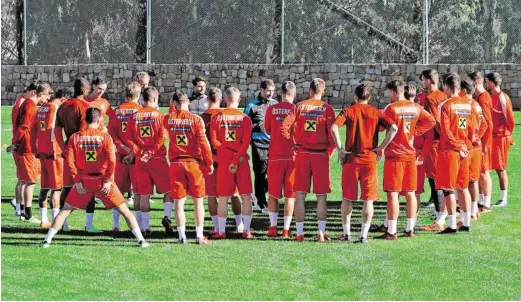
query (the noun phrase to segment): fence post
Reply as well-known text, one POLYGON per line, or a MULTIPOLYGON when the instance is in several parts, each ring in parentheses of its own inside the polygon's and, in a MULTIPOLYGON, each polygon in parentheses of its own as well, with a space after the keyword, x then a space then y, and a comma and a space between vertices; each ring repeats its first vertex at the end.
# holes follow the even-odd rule
POLYGON ((23 37, 24 45, 24 65, 27 66, 27 32, 26 28, 27 24, 27 0, 23 0, 23 31, 24 39, 23 37))
POLYGON ((284 31, 285 33, 285 26, 284 28, 285 22, 285 1, 283 0, 282 1, 281 3, 282 9, 281 15, 282 13, 281 20, 281 65, 284 65, 285 49, 285 45, 284 47, 285 42, 284 35, 285 37, 284 31))
POLYGON ((151 0, 146 0, 146 64, 151 64, 151 0))
POLYGON ((429 13, 428 0, 424 0, 423 24, 423 31, 424 49, 424 53, 423 64, 428 65, 429 63, 429 19, 428 21, 429 13))

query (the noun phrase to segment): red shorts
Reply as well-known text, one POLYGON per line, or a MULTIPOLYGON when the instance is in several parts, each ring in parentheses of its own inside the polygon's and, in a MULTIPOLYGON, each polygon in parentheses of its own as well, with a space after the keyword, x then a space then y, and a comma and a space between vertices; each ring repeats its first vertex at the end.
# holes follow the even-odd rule
POLYGON ((398 161, 387 159, 384 162, 384 167, 383 188, 385 192, 415 192, 417 189, 417 172, 416 161, 398 161))
POLYGON ((154 186, 158 194, 163 194, 169 192, 170 183, 169 178, 169 167, 167 161, 165 157, 153 157, 146 163, 145 163, 138 159, 136 161, 135 167, 137 179, 137 193, 141 195, 149 195, 153 194, 154 190, 154 186))
POLYGON ((117 157, 115 169, 115 184, 117 185, 121 192, 128 192, 132 191, 137 194, 138 192, 138 181, 136 169, 134 164, 126 164, 122 162, 122 158, 125 157, 117 153, 117 157))
POLYGON ((512 143, 512 136, 507 136, 505 137, 493 137, 492 141, 491 160, 491 170, 506 170, 510 146, 512 143))
POLYGON ((295 198, 294 184, 295 182, 295 163, 293 159, 277 159, 269 160, 267 170, 267 176, 269 180, 268 185, 268 194, 277 199, 281 199, 282 197, 289 198, 295 198))
POLYGON ((342 198, 348 200, 358 200, 358 183, 360 183, 360 190, 361 192, 360 199, 365 201, 370 200, 376 200, 379 198, 377 164, 367 164, 345 163, 342 167, 342 198))
POLYGON ((250 166, 247 160, 242 161, 238 166, 237 171, 235 174, 228 172, 229 167, 231 163, 231 160, 220 160, 217 170, 217 186, 216 190, 217 196, 222 197, 227 197, 235 195, 236 189, 237 189, 240 195, 251 195, 253 191, 250 166))
POLYGON ((426 176, 425 168, 425 164, 420 164, 422 165, 417 165, 417 185, 416 194, 420 194, 424 193, 424 184, 426 176))
POLYGON ((444 190, 467 189, 469 182, 469 157, 463 158, 460 155, 458 151, 448 150, 444 150, 439 152, 436 180, 436 190, 444 190))
POLYGON ((33 153, 26 153, 22 154, 17 154, 17 175, 19 180, 32 183, 36 183, 38 178, 40 174, 40 162, 33 153))
POLYGON ((54 190, 63 188, 63 183, 62 179, 63 175, 63 159, 60 154, 60 156, 54 159, 40 159, 41 167, 41 189, 50 189, 54 190))
POLYGON ((205 187, 206 195, 209 197, 217 197, 217 174, 218 164, 214 162, 214 171, 212 174, 204 173, 203 174, 204 179, 205 183, 205 187))
POLYGON ((436 175, 436 171, 438 159, 438 149, 437 151, 438 146, 436 145, 437 146, 432 146, 430 151, 428 155, 425 157, 424 161, 426 177, 430 178, 435 179, 436 175))
POLYGON ((469 151, 469 180, 472 182, 478 182, 480 178, 481 174, 482 149, 480 148, 474 148, 469 151))
MULTIPOLYGON (((62 179, 63 183, 63 187, 70 187, 74 185, 75 183, 68 165, 67 162, 64 162, 63 173, 63 177, 62 179)), ((64 152, 64 157, 67 158, 66 154, 64 152)))
POLYGON ((305 151, 301 151, 297 153, 295 160, 295 175, 296 175, 294 188, 295 192, 303 192, 310 193, 311 181, 313 181, 313 193, 318 194, 327 194, 331 192, 330 169, 330 159, 327 152, 321 153, 314 153, 305 151))
POLYGON ((71 190, 66 199, 66 203, 70 205, 75 208, 84 209, 88 204, 93 197, 95 197, 101 200, 106 208, 109 209, 120 206, 120 205, 126 203, 123 196, 116 185, 113 182, 111 185, 111 189, 107 195, 102 194, 100 191, 102 187, 103 183, 101 176, 89 177, 91 176, 80 177, 84 190, 88 192, 80 196, 75 187, 71 190))
POLYGON ((194 198, 201 198, 206 196, 204 178, 198 163, 194 161, 195 162, 172 162, 170 165, 170 193, 171 199, 176 200, 184 198, 188 195, 194 198))

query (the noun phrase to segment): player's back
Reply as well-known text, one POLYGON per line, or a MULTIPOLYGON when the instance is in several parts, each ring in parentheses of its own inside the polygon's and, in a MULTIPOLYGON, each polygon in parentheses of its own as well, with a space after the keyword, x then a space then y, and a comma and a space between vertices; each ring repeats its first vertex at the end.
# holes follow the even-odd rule
MULTIPOLYGON (((328 104, 320 100, 315 100, 311 99, 298 103, 289 115, 294 115, 296 125, 295 126, 295 133, 294 137, 295 143, 299 145, 303 150, 316 151, 322 152, 327 150, 332 146, 332 142, 330 134, 330 128, 334 121, 335 116, 333 108, 328 104)), ((284 128, 288 127, 284 122, 284 128)))
POLYGON ((109 168, 110 162, 114 163, 115 159, 115 155, 113 151, 113 144, 111 136, 97 129, 85 129, 72 135, 69 142, 69 148, 72 148, 74 155, 74 162, 69 161, 70 157, 68 157, 68 164, 76 167, 78 174, 89 174, 93 175, 96 174, 105 175, 106 170, 109 168))
POLYGON ((63 152, 55 136, 55 131, 57 114, 59 105, 55 103, 46 103, 38 108, 37 119, 37 144, 38 154, 45 155, 58 155, 63 152))
POLYGON ((244 141, 251 142, 251 120, 247 115, 235 108, 226 108, 214 116, 212 123, 217 124, 217 137, 219 142, 228 150, 235 152, 239 150, 244 141))
POLYGON ((18 127, 17 121, 19 110, 20 107, 25 100, 22 94, 16 100, 13 106, 11 114, 12 129, 13 137, 16 132, 18 127))
POLYGON ((68 142, 71 135, 81 130, 86 129, 86 124, 85 120, 86 110, 90 107, 89 103, 82 99, 75 98, 71 98, 63 103, 59 108, 57 116, 57 126, 63 128, 68 142))
POLYGON ((493 136, 498 137, 511 135, 511 133, 514 127, 514 119, 512 109, 512 104, 510 99, 507 94, 502 91, 499 92, 493 91, 491 95, 493 110, 492 109, 493 132, 493 136))
MULTIPOLYGON (((165 135, 164 134, 163 119, 165 114, 159 110, 154 108, 146 107, 136 111, 129 124, 127 124, 127 131, 132 131, 133 140, 139 147, 145 151, 154 148, 161 136, 165 135)), ((155 155, 161 156, 166 155, 166 148, 163 143, 155 155)))
MULTIPOLYGON (((124 136, 127 129, 128 121, 137 111, 142 108, 139 104, 132 102, 125 102, 116 107, 110 117, 109 128, 109 132, 112 137, 114 141, 124 141, 124 136)), ((122 149, 118 148, 118 152, 124 151, 122 149)))
POLYGON ((204 125, 202 118, 185 110, 179 110, 171 113, 164 118, 164 126, 168 131, 170 139, 168 155, 171 162, 177 160, 195 160, 201 163, 202 159, 201 139, 207 140, 207 136, 199 137, 199 133, 203 133, 204 125))
POLYGON ((36 134, 37 136, 36 127, 36 116, 38 108, 36 101, 31 99, 27 99, 20 105, 16 120, 17 132, 21 126, 26 123, 28 127, 26 134, 19 142, 19 144, 17 147, 16 152, 20 154, 25 153, 32 153, 36 152, 36 134))
POLYGON ((209 109, 205 111, 205 112, 201 114, 201 117, 205 126, 206 134, 208 141, 209 141, 212 153, 216 155, 216 151, 211 141, 210 134, 210 127, 213 116, 221 112, 222 111, 221 107, 216 109, 209 109))
POLYGON ((488 126, 482 138, 482 144, 490 148, 492 144, 492 134, 493 130, 492 115, 492 99, 490 95, 487 91, 483 91, 483 92, 479 94, 474 96, 475 99, 479 104, 483 114, 484 122, 490 119, 490 123, 487 123, 488 126))
MULTIPOLYGON (((440 90, 436 90, 429 93, 427 97, 425 103, 425 110, 429 113, 436 119, 437 119, 439 115, 438 110, 439 107, 442 102, 448 99, 447 95, 445 93, 440 90)), ((435 145, 439 139, 439 134, 435 127, 434 129, 429 130, 434 132, 434 139, 435 145)))
POLYGON ((265 126, 266 132, 270 135, 269 156, 270 159, 285 158, 294 156, 294 149, 293 151, 294 142, 292 138, 286 138, 282 133, 282 126, 285 118, 295 106, 291 103, 287 102, 279 102, 267 108, 265 120, 265 126))
POLYGON ((439 150, 453 150, 456 148, 465 147, 469 151, 472 147, 472 142, 470 138, 473 136, 475 129, 472 120, 473 119, 472 106, 465 98, 457 97, 453 97, 440 104, 439 109, 440 134, 439 145, 439 150))

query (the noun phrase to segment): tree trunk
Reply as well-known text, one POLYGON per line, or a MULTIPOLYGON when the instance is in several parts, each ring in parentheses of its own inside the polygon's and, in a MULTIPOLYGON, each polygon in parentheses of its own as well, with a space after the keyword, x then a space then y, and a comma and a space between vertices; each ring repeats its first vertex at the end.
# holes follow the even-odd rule
POLYGON ((147 10, 150 9, 146 7, 146 0, 141 0, 140 7, 141 10, 139 16, 139 25, 137 29, 136 36, 136 46, 134 56, 134 61, 137 63, 145 63, 146 61, 147 43, 146 39, 147 25, 147 10))
POLYGON ((20 65, 25 65, 24 50, 24 17, 25 19, 24 12, 24 0, 20 0, 16 2, 16 29, 17 35, 16 48, 18 56, 17 57, 19 66, 20 65))
POLYGON ((282 53, 282 17, 283 11, 282 4, 282 0, 275 0, 275 12, 273 21, 272 34, 272 38, 270 42, 266 46, 266 64, 279 63, 281 62, 282 53))

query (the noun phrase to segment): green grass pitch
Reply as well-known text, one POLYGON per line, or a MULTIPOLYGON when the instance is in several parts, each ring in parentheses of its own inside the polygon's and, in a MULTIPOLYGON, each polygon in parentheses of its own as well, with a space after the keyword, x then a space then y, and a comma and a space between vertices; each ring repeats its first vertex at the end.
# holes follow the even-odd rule
MULTIPOLYGON (((1 210, 2 300, 521 300, 521 189, 521 152, 517 144, 511 150, 508 173, 510 179, 509 206, 495 210, 473 224, 472 233, 449 236, 418 232, 414 239, 401 238, 393 242, 371 239, 368 245, 334 242, 321 245, 314 240, 317 226, 313 209, 313 196, 308 196, 309 202, 305 226, 308 240, 302 243, 269 239, 264 235, 269 225, 267 214, 255 214, 253 220, 256 240, 246 241, 235 239, 216 241, 208 246, 180 246, 175 244, 176 238, 165 236, 160 225, 162 206, 158 195, 152 209, 151 221, 153 232, 150 249, 138 249, 129 230, 117 235, 110 232, 89 236, 82 232, 85 216, 83 212, 74 212, 69 223, 76 231, 71 234, 58 233, 50 250, 37 247, 47 233, 36 225, 18 221, 8 201, 13 197, 16 178, 13 160, 3 146, 1 154, 2 196, 1 210)), ((342 232, 340 216, 341 184, 341 167, 333 161, 331 178, 334 192, 330 195, 328 229, 334 240, 342 232)), ((11 138, 10 107, 1 107, 2 144, 9 144, 11 138)), ((98 207, 94 221, 96 227, 107 231, 111 229, 111 212, 98 207)), ((187 201, 188 236, 194 238, 193 206, 187 201)), ((373 223, 381 223, 385 212, 385 202, 377 202, 373 223)), ((359 227, 361 205, 357 204, 354 211, 353 230, 356 238, 359 227)), ((419 225, 430 223, 429 210, 421 209, 419 225)), ((499 196, 497 177, 493 172, 493 203, 499 196)), ((399 232, 404 230, 405 214, 403 210, 400 214, 399 232)), ((514 140, 521 143, 521 128, 518 124, 514 140)), ((207 216, 204 229, 209 230, 211 222, 207 216)), ((229 226, 233 227, 233 216, 229 215, 229 226)), ((521 114, 516 112, 516 119, 521 122, 521 114)), ((381 192, 380 200, 386 196, 381 192)), ((38 215, 37 205, 34 211, 38 215)))

